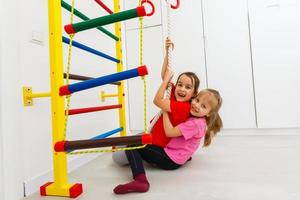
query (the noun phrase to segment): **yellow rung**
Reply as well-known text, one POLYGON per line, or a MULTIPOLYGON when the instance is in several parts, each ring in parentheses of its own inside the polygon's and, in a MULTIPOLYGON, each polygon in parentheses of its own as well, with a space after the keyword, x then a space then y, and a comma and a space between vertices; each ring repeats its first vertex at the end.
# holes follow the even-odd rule
POLYGON ((32 93, 32 87, 23 87, 23 100, 24 106, 32 106, 33 104, 33 98, 51 97, 51 93, 50 92, 46 93, 32 93))
POLYGON ((118 94, 105 94, 104 90, 103 92, 102 90, 100 96, 102 102, 106 101, 105 100, 105 98, 110 97, 118 97, 118 94))

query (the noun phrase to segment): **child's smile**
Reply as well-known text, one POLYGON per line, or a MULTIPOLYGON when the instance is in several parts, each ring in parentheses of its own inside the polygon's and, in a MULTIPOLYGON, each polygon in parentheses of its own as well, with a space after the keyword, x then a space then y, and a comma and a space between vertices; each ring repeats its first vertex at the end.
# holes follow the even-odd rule
POLYGON ((176 100, 182 102, 189 101, 192 97, 194 93, 194 87, 193 80, 189 77, 185 75, 182 75, 179 79, 176 85, 175 92, 175 96, 176 100))

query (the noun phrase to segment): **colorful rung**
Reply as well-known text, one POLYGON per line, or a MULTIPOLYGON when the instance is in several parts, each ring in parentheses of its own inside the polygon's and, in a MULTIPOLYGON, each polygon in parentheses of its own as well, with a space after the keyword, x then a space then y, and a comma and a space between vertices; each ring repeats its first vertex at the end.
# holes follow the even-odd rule
POLYGON ((119 128, 106 132, 96 136, 90 139, 96 140, 94 139, 101 139, 106 138, 116 133, 123 131, 123 129, 124 128, 120 127, 119 128))
MULTIPOLYGON (((119 40, 119 38, 113 34, 109 32, 109 31, 102 27, 97 27, 97 29, 104 33, 113 39, 117 41, 119 40)), ((89 18, 82 13, 76 9, 74 7, 74 15, 75 15, 80 18, 84 20, 88 20, 91 18, 89 18)), ((61 2, 61 6, 70 12, 72 12, 72 6, 68 4, 62 0, 61 2)))
POLYGON ((116 104, 118 105, 113 105, 101 106, 93 107, 83 108, 71 109, 68 111, 68 115, 73 115, 86 113, 99 111, 115 109, 120 108, 122 108, 122 105, 120 104, 116 104))
MULTIPOLYGON (((69 79, 75 80, 79 80, 83 81, 86 80, 95 79, 92 77, 85 76, 74 74, 68 74, 69 79)), ((113 82, 115 83, 111 83, 109 84, 116 85, 121 85, 121 82, 113 82)), ((64 78, 66 79, 67 77, 67 73, 64 73, 64 78)))
POLYGON ((86 149, 104 147, 118 146, 125 145, 136 145, 151 144, 152 142, 152 135, 150 134, 141 134, 143 135, 128 136, 118 137, 114 137, 99 139, 86 140, 68 141, 61 141, 57 142, 54 146, 54 150, 57 152, 63 152, 81 149, 86 149))
POLYGON ((143 76, 148 74, 147 67, 144 65, 137 68, 112 74, 97 78, 77 83, 69 85, 65 85, 61 87, 60 86, 59 95, 62 96, 72 94, 72 93, 84 90, 103 85, 110 83, 135 77, 139 76, 143 76))
MULTIPOLYGON (((113 130, 103 133, 92 138, 89 140, 93 140, 106 138, 116 133, 123 131, 123 129, 124 128, 121 127, 117 128, 113 130)), ((73 152, 75 150, 68 150, 70 151, 66 151, 69 153, 73 152)))
MULTIPOLYGON (((120 60, 108 55, 104 53, 87 46, 74 40, 72 40, 72 46, 73 46, 88 52, 99 56, 115 62, 118 63, 120 62, 120 60)), ((63 42, 67 44, 71 43, 70 42, 70 39, 66 37, 63 36, 62 39, 63 42)))
POLYGON ((95 0, 96 4, 97 3, 105 10, 110 14, 113 14, 113 11, 108 8, 101 0, 95 0))
POLYGON ((146 11, 144 7, 145 6, 139 6, 139 7, 125 11, 105 16, 96 18, 73 24, 69 24, 64 26, 65 31, 69 34, 73 34, 82 31, 100 26, 104 26, 105 25, 110 24, 121 21, 127 20, 133 18, 145 16, 147 15, 146 11))

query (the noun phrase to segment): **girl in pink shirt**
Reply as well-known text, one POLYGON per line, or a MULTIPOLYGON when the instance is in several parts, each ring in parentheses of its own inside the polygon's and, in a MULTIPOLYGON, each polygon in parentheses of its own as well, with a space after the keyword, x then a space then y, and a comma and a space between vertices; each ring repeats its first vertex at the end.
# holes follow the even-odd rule
MULTIPOLYGON (((125 151, 130 165, 134 180, 128 183, 118 185, 113 190, 115 194, 123 194, 133 192, 145 192, 149 190, 150 185, 146 176, 143 164, 143 160, 149 163, 155 164, 157 167, 168 170, 172 170, 177 169, 186 163, 191 158, 192 154, 196 151, 200 144, 201 139, 204 137, 204 146, 208 146, 211 142, 212 137, 216 135, 220 130, 222 126, 222 121, 218 113, 222 103, 222 100, 218 91, 211 89, 205 89, 197 94, 197 96, 192 99, 190 113, 191 117, 186 121, 174 127, 172 124, 166 111, 163 114, 163 125, 167 136, 172 138, 165 147, 161 147, 154 145, 147 145, 147 148, 125 151)), ((169 101, 165 99, 163 94, 167 87, 167 84, 162 84, 155 97, 155 104, 163 110, 168 110, 166 109, 169 105, 169 101)), ((172 78, 172 73, 168 67, 165 74, 164 81, 168 81, 172 78)))
POLYGON ((212 137, 218 132, 222 126, 222 121, 218 113, 220 107, 222 103, 222 100, 218 91, 211 89, 206 89, 199 92, 197 96, 192 100, 191 104, 191 108, 190 112, 191 116, 187 121, 182 123, 175 127, 172 125, 166 112, 163 113, 164 124, 164 128, 167 136, 172 138, 164 149, 169 158, 177 164, 182 165, 187 161, 198 148, 200 144, 202 138, 204 137, 204 146, 208 146, 211 142, 212 137))

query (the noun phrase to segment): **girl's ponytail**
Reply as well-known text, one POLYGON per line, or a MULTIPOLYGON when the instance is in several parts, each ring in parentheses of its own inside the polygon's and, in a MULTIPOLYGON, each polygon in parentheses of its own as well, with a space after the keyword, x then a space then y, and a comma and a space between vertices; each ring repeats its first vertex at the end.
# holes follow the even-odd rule
POLYGON ((218 91, 211 89, 206 89, 210 92, 216 97, 218 103, 217 104, 215 108, 216 109, 213 109, 209 116, 206 117, 207 124, 207 128, 204 141, 204 147, 206 147, 210 145, 213 137, 220 131, 223 126, 223 123, 221 118, 218 112, 222 104, 222 99, 218 91))

